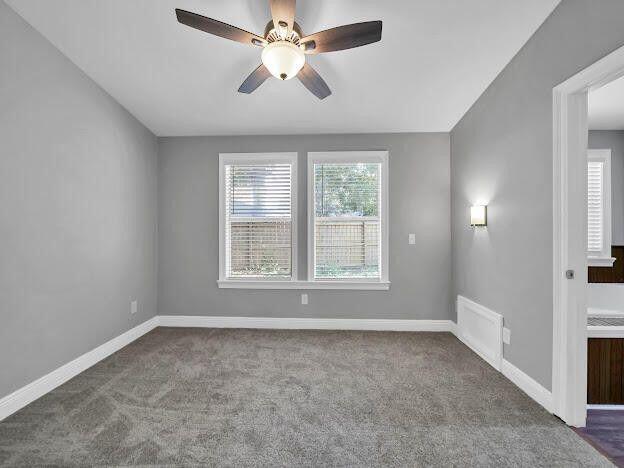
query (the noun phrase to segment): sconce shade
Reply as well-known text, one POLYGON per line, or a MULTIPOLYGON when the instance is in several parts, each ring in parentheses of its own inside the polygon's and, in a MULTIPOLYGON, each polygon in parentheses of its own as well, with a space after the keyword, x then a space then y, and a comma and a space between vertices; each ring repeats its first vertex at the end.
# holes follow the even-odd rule
POLYGON ((481 205, 472 206, 470 212, 470 222, 471 226, 487 226, 487 206, 481 205))

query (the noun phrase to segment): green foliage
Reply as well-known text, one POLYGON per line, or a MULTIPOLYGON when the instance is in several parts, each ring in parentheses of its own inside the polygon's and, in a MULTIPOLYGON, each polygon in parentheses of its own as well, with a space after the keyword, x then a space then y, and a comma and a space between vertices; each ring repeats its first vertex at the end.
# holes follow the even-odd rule
POLYGON ((315 202, 316 216, 321 217, 350 216, 378 216, 379 184, 379 164, 316 164, 315 169, 315 202))
POLYGON ((316 266, 316 277, 321 278, 356 278, 379 277, 379 267, 376 265, 346 266, 342 266, 336 263, 329 264, 316 266))

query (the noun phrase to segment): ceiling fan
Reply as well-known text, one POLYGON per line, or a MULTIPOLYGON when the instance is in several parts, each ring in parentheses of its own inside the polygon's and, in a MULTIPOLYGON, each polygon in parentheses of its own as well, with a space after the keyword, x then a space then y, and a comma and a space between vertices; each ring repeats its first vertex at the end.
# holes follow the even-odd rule
POLYGON ((272 18, 268 23, 262 37, 222 22, 180 9, 176 9, 177 20, 182 24, 220 37, 263 48, 261 56, 262 63, 247 77, 238 90, 239 92, 249 94, 256 90, 266 79, 272 75, 281 80, 287 80, 296 76, 307 89, 321 100, 332 94, 322 77, 306 62, 305 54, 316 54, 353 48, 380 41, 382 30, 382 21, 372 21, 341 26, 305 36, 300 27, 295 21, 295 8, 296 0, 269 0, 272 18))

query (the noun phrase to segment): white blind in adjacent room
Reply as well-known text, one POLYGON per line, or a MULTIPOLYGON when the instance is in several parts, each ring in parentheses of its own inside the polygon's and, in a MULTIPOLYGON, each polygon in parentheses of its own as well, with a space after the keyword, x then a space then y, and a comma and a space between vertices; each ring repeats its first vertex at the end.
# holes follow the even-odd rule
POLYGON ((599 253, 603 251, 604 241, 603 235, 604 231, 604 186, 603 169, 604 163, 597 161, 588 161, 588 251, 599 253))
POLYGON ((380 208, 381 164, 377 163, 314 163, 314 236, 315 241, 314 264, 314 279, 380 278, 380 208))
POLYGON ((292 169, 290 164, 233 164, 225 166, 225 220, 226 278, 269 278, 292 277, 292 246, 291 177, 292 169))

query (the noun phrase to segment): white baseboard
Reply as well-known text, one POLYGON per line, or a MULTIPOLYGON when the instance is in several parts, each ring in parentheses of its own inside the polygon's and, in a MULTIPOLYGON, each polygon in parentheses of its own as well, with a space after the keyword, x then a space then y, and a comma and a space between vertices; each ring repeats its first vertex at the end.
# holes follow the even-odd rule
POLYGON ((624 405, 608 405, 592 404, 588 404, 587 406, 587 410, 597 410, 620 411, 624 411, 624 405))
POLYGON ((502 363, 502 374, 506 377, 529 396, 551 413, 553 413, 553 408, 552 393, 528 375, 503 358, 502 363))
POLYGON ((455 333, 455 323, 450 320, 426 320, 360 319, 298 318, 241 317, 205 316, 159 316, 159 325, 165 327, 229 328, 272 329, 305 329, 328 330, 359 330, 392 331, 450 332, 455 333))
POLYGON ((92 350, 8 395, 0 399, 0 421, 64 383, 95 364, 158 326, 158 317, 155 317, 135 327, 92 350))

